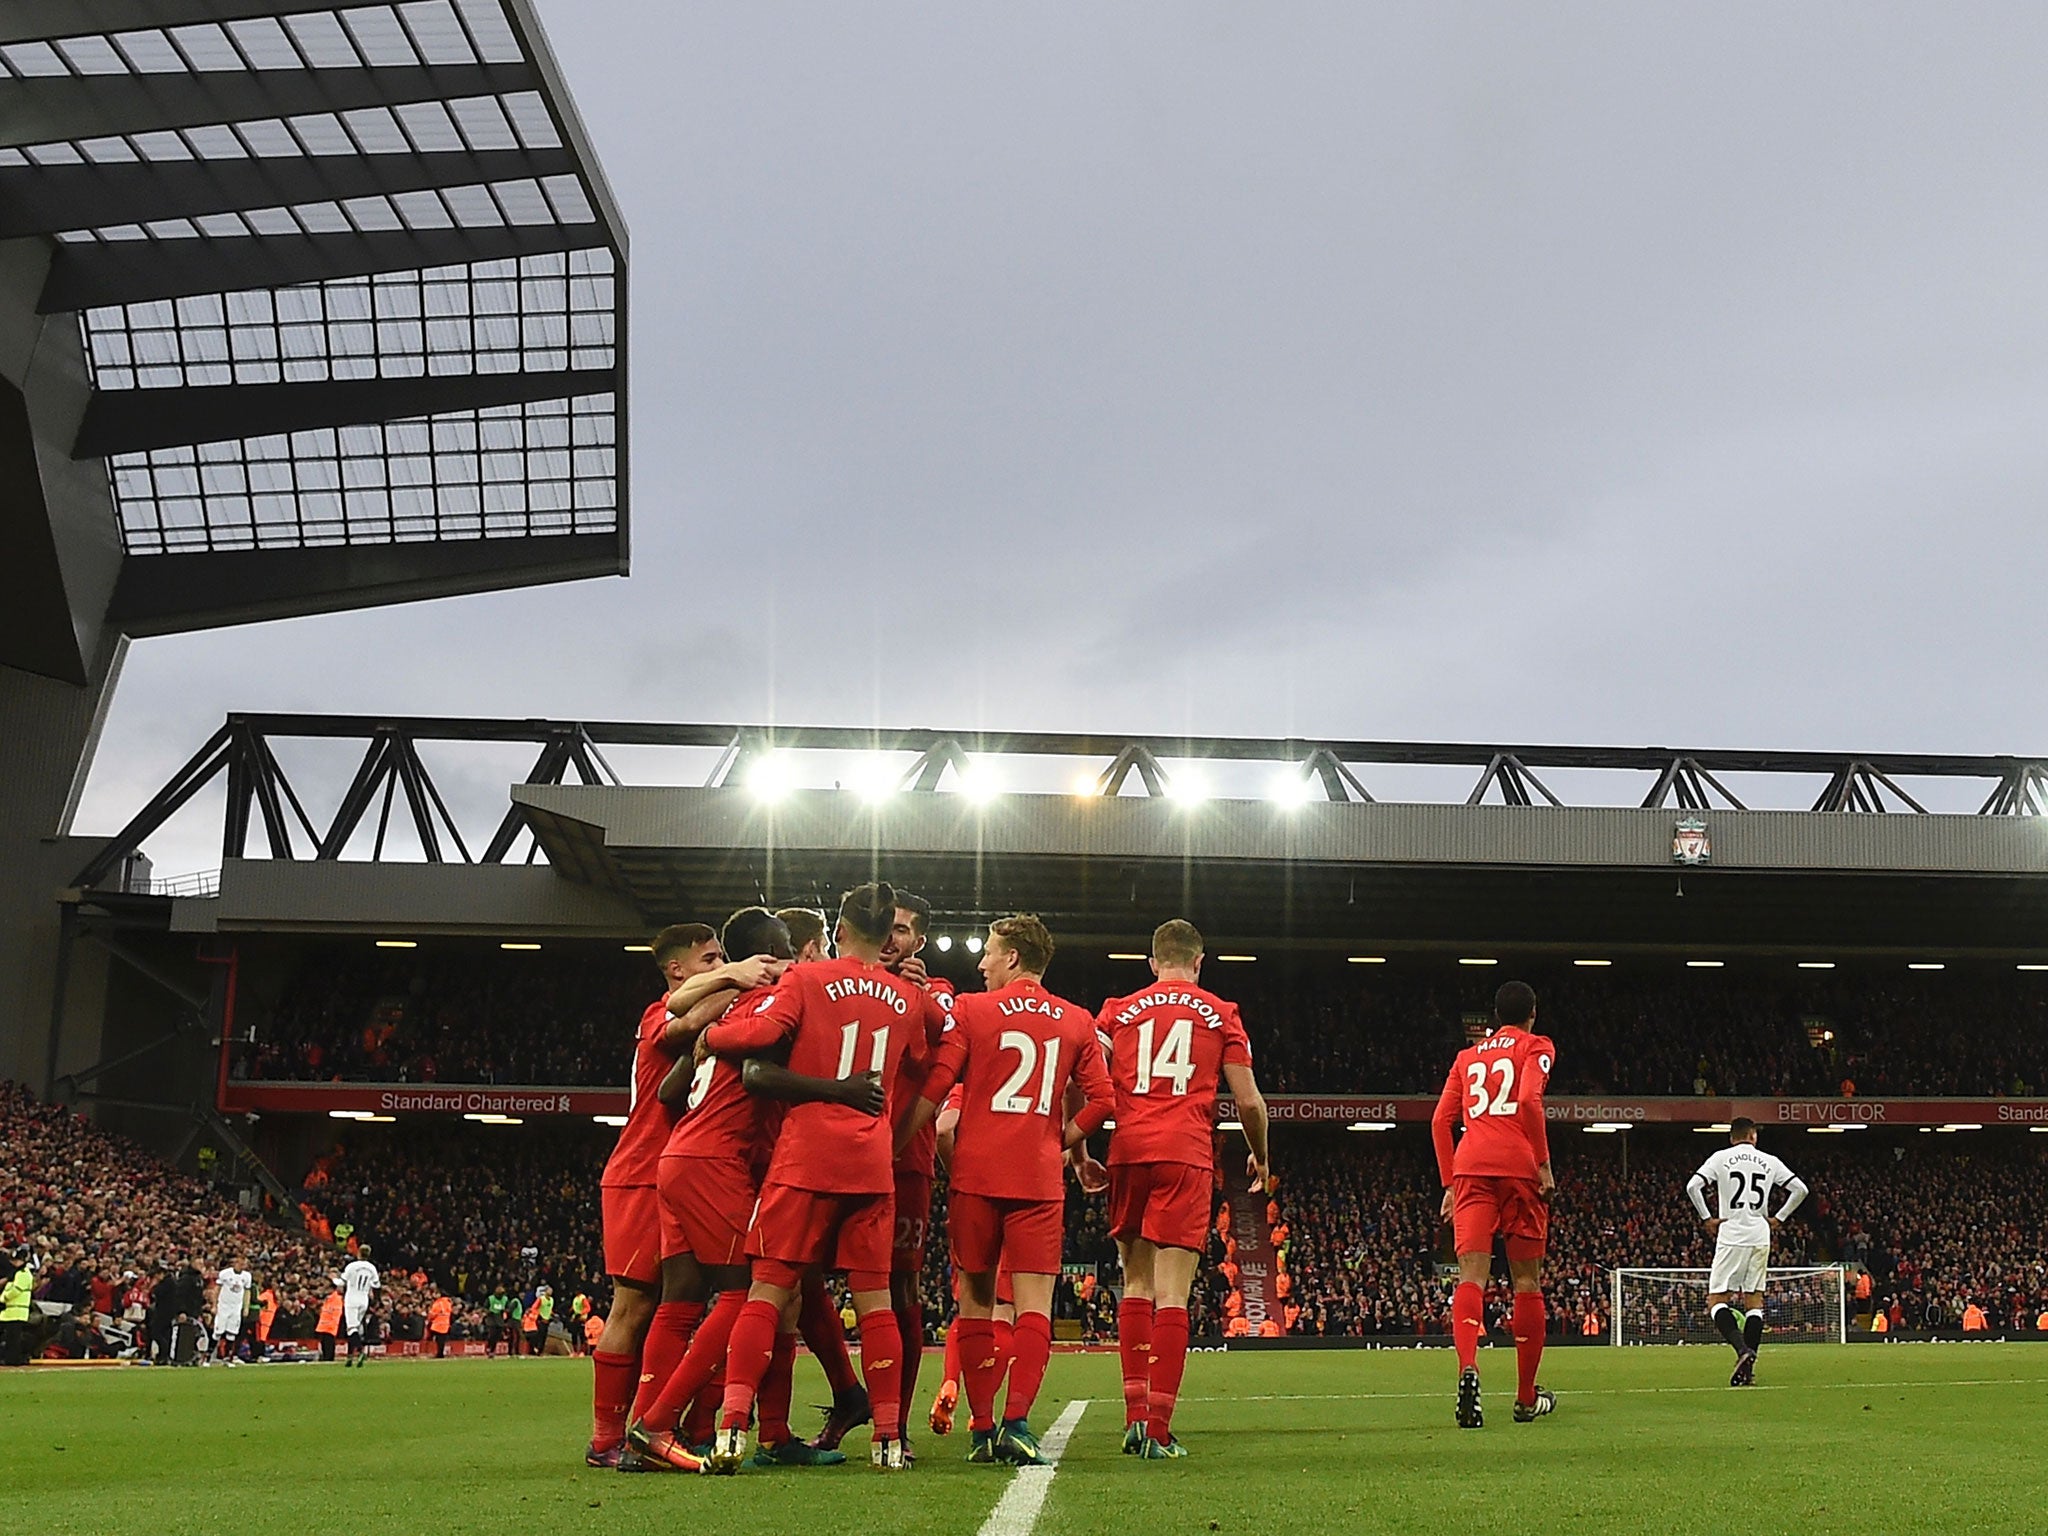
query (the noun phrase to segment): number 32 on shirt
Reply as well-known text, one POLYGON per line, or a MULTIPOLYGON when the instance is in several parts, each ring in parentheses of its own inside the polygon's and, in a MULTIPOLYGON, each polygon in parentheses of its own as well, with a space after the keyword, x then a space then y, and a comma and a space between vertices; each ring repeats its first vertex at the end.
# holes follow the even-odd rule
MULTIPOLYGON (((1519 1112, 1519 1102, 1515 1096, 1516 1062, 1510 1057, 1498 1057, 1488 1061, 1468 1063, 1466 1119, 1475 1119, 1491 1116, 1513 1116, 1519 1112)), ((1548 1056, 1538 1056, 1539 1065, 1547 1076, 1550 1065, 1548 1056)))

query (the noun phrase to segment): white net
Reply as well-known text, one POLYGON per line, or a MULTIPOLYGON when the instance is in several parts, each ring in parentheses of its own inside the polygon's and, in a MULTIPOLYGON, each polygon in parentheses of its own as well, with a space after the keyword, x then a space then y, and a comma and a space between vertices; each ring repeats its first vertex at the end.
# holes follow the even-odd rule
MULTIPOLYGON (((1613 1344, 1724 1343, 1708 1315, 1706 1301, 1709 1271, 1702 1269, 1622 1269, 1612 1272, 1613 1344)), ((1768 1342, 1846 1342, 1845 1275, 1842 1266, 1771 1268, 1763 1292, 1768 1342)))

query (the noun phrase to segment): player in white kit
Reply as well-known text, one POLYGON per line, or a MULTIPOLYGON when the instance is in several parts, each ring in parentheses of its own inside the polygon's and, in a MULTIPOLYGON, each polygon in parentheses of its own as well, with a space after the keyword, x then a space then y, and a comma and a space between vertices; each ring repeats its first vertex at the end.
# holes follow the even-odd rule
POLYGON ((1706 1299, 1711 1319, 1738 1356, 1730 1386, 1751 1386, 1764 1328, 1762 1305, 1772 1235, 1804 1200, 1809 1189, 1778 1157, 1757 1148, 1757 1127, 1751 1119, 1738 1117, 1731 1122, 1730 1146, 1712 1154, 1687 1183, 1687 1193, 1716 1243, 1706 1299), (1775 1214, 1768 1213, 1772 1189, 1784 1187, 1788 1195, 1775 1214), (1710 1184, 1716 1189, 1718 1215, 1709 1215, 1705 1192, 1710 1184), (1747 1314, 1738 1318, 1737 1306, 1747 1314))
POLYGON ((212 1328, 216 1355, 232 1366, 239 1363, 236 1356, 249 1293, 253 1285, 253 1278, 244 1257, 238 1256, 215 1276, 216 1296, 212 1328))
POLYGON ((347 1365, 359 1367, 367 1363, 368 1349, 365 1333, 368 1313, 373 1293, 382 1286, 378 1268, 370 1260, 372 1250, 365 1244, 358 1249, 358 1257, 345 1266, 341 1278, 344 1291, 343 1306, 343 1325, 348 1344, 347 1365))

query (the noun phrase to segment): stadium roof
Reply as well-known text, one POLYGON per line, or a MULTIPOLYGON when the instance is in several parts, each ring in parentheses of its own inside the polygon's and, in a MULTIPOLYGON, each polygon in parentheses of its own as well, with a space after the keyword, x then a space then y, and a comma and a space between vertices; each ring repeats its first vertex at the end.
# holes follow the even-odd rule
POLYGON ((101 887, 126 857, 211 784, 227 784, 219 907, 190 921, 227 927, 359 928, 399 918, 425 932, 481 931, 528 922, 553 931, 603 931, 629 911, 652 923, 766 899, 815 901, 879 872, 919 890, 956 924, 1019 908, 1040 910, 1070 935, 1130 936, 1175 910, 1248 939, 1295 946, 1507 944, 1698 950, 1897 949, 2037 957, 2048 948, 2048 832, 2036 811, 2040 764, 2031 758, 1901 757, 1426 743, 1202 741, 582 722, 235 715, 77 876, 76 887, 101 887), (533 765, 489 830, 450 807, 427 763, 461 742, 478 751, 528 743, 533 765), (1234 761, 1309 797, 1177 799, 1161 756, 1217 770, 1234 761), (1725 803, 1721 775, 1768 772, 1820 782, 1823 809, 1759 810, 1725 803), (1364 790, 1393 765, 1477 769, 1474 789, 1453 774, 1452 801, 1376 802, 1364 790), (543 856, 577 900, 521 885, 517 899, 464 867, 514 862, 543 856), (1608 803, 1562 804, 1532 773, 1553 763, 1610 776, 1608 803), (791 752, 841 753, 826 766, 853 787, 801 788, 779 771, 791 752), (990 778, 1016 784, 1031 757, 1053 762, 1062 792, 989 793, 990 778), (1976 814, 1929 814, 1911 792, 1944 786, 1984 802, 1976 814), (697 782, 649 774, 648 747, 693 752, 697 782), (1708 863, 1674 865, 1680 824, 1698 824, 1708 863), (304 752, 323 739, 350 755, 312 770, 304 752), (1688 771, 1719 788, 1711 807, 1684 788, 1688 771), (258 832, 269 858, 246 859, 258 832))
MULTIPOLYGON (((626 231, 528 0, 426 0, 334 8, 291 0, 0 0, 0 253, 14 247, 1 297, 48 317, 76 316, 87 395, 60 450, 79 466, 100 463, 123 558, 107 621, 133 635, 624 570, 628 553, 624 466, 626 231)), ((45 491, 65 473, 44 441, 35 445, 45 491)))

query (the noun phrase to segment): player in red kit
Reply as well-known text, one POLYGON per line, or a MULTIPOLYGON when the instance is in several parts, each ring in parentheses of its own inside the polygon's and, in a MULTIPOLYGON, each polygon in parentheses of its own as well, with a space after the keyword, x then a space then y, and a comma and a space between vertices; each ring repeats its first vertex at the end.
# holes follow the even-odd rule
MULTIPOLYGON (((892 1302, 903 1344, 900 1393, 904 1409, 904 1455, 913 1460, 907 1426, 923 1355, 924 1315, 920 1283, 930 1222, 937 1133, 929 1127, 900 1147, 894 1160, 894 1227, 890 1279, 892 1302)), ((893 922, 879 958, 886 968, 927 993, 927 1044, 935 1049, 955 992, 951 982, 928 974, 920 956, 926 945, 931 906, 924 898, 898 888, 893 922)), ((810 1444, 819 1450, 835 1447, 847 1432, 869 1418, 870 1408, 864 1391, 836 1392, 823 1428, 810 1444)), ((930 1056, 906 1051, 890 1094, 892 1111, 899 1115, 917 1103, 930 1056)))
POLYGON ((1541 1291, 1541 1269, 1547 1240, 1549 1199, 1554 1186, 1542 1098, 1556 1058, 1552 1041, 1534 1032, 1537 996, 1526 983, 1511 980, 1495 994, 1495 1031, 1457 1055, 1433 1118, 1435 1152, 1444 1191, 1441 1216, 1452 1221, 1461 1277, 1452 1299, 1453 1334, 1460 1366, 1455 1421, 1464 1429, 1484 1426, 1476 1352, 1483 1327, 1483 1299, 1496 1237, 1503 1239, 1511 1277, 1519 1376, 1514 1421, 1528 1422, 1554 1411, 1555 1395, 1535 1382, 1544 1346, 1545 1306, 1541 1291))
POLYGON ((1028 1419, 1050 1357, 1052 1292, 1060 1266, 1064 1219, 1065 1152, 1081 1145, 1108 1117, 1115 1100, 1090 1013, 1047 992, 1040 981, 1054 951, 1053 940, 1037 916, 1012 916, 992 923, 979 967, 989 990, 960 997, 919 1101, 898 1133, 899 1145, 931 1126, 956 1080, 965 1086, 949 1172, 949 1236, 960 1287, 958 1330, 971 1414, 971 1462, 1046 1465, 1028 1419), (1016 1308, 1009 1388, 999 1430, 993 1412, 1000 1366, 994 1333, 998 1270, 1008 1265, 1016 1308), (1066 1108, 1075 1089, 1080 1102, 1070 1121, 1066 1108))
MULTIPOLYGON (((1126 1287, 1117 1317, 1126 1403, 1125 1453, 1152 1460, 1186 1455, 1171 1433, 1171 1420, 1185 1366, 1188 1331, 1187 1297, 1211 1227, 1214 1108, 1220 1082, 1230 1090, 1250 1153, 1245 1172, 1259 1190, 1268 1178, 1267 1112, 1253 1073, 1250 1046, 1235 1006, 1198 986, 1204 941, 1192 924, 1175 918, 1155 930, 1149 959, 1156 983, 1137 993, 1105 1003, 1098 1020, 1110 1043, 1116 1122, 1109 1157, 1110 1230, 1119 1247, 1126 1287)), ((1082 1164, 1084 1186, 1098 1169, 1082 1164)))
MULTIPOLYGON (((634 1455, 621 1469, 699 1471, 702 1463, 676 1438, 677 1421, 724 1362, 733 1322, 745 1299, 749 1276, 744 1250, 747 1227, 772 1145, 772 1128, 780 1116, 767 1101, 839 1103, 878 1116, 887 1100, 876 1074, 826 1081, 796 1074, 762 1057, 741 1061, 711 1056, 678 1061, 660 1087, 659 1096, 681 1112, 659 1162, 663 1292, 643 1358, 643 1373, 626 1434, 634 1455), (705 1304, 714 1291, 720 1300, 707 1318, 705 1304)), ((792 1436, 788 1422, 789 1385, 796 1329, 787 1325, 777 1335, 775 1356, 762 1395, 760 1463, 767 1465, 825 1466, 845 1459, 835 1451, 817 1451, 792 1436)), ((734 912, 720 933, 725 950, 791 960, 793 944, 785 923, 759 906, 734 912)), ((738 993, 725 1010, 743 1018, 772 994, 772 986, 738 993)))
POLYGON ((722 1010, 732 991, 769 980, 769 966, 756 959, 727 964, 712 929, 693 923, 667 926, 654 938, 653 956, 666 984, 666 995, 648 1006, 637 1030, 628 1119, 600 1180, 605 1266, 614 1283, 612 1305, 593 1356, 593 1434, 585 1456, 589 1466, 616 1467, 623 1452, 627 1412, 636 1391, 644 1342, 658 1302, 660 1273, 660 1223, 656 1187, 659 1159, 674 1118, 657 1097, 658 1086, 693 1034, 722 1010))
MULTIPOLYGON (((809 1266, 846 1270, 861 1333, 862 1366, 874 1418, 873 1464, 893 1470, 902 1468, 899 1379, 902 1343, 890 1301, 888 1281, 893 1222, 893 1137, 889 1123, 837 1104, 793 1104, 784 1119, 749 1231, 747 1251, 753 1262, 748 1298, 734 1325, 727 1359, 725 1403, 709 1461, 714 1473, 736 1472, 744 1458, 747 1422, 774 1351, 778 1320, 809 1266)), ((747 1016, 724 1019, 704 1032, 699 1048, 721 1055, 750 1055, 788 1041, 791 1070, 810 1076, 844 1078, 872 1070, 892 1084, 903 1052, 924 1050, 925 993, 889 972, 879 961, 895 912, 895 892, 883 882, 859 886, 842 899, 835 936, 840 958, 793 968, 776 991, 747 1016)))

